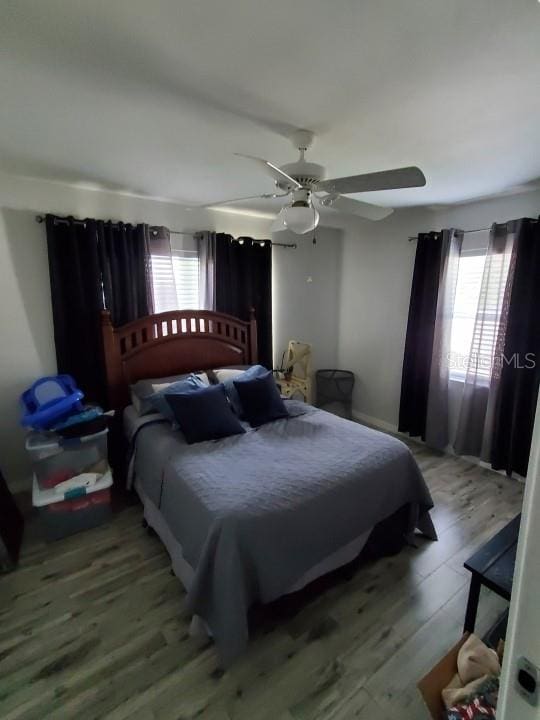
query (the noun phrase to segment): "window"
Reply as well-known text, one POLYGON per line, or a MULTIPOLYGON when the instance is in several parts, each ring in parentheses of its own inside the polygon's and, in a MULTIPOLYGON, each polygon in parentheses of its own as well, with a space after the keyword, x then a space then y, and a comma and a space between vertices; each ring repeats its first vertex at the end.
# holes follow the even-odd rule
POLYGON ((468 371, 474 373, 478 379, 488 381, 491 376, 496 358, 496 345, 511 254, 505 253, 487 255, 485 250, 473 249, 462 253, 459 262, 454 309, 451 332, 450 361, 450 377, 454 380, 463 381, 468 371))
POLYGON ((156 313, 179 309, 196 309, 200 308, 199 293, 199 259, 197 250, 174 249, 170 258, 164 255, 151 255, 151 272, 154 304, 154 308, 156 313))

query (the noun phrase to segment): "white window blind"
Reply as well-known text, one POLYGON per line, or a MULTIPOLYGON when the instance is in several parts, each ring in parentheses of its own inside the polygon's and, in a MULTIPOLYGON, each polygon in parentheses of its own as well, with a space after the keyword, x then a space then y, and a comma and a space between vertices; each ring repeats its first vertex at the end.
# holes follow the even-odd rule
POLYGON ((488 255, 471 253, 462 255, 459 264, 451 337, 450 377, 457 380, 463 380, 469 371, 480 379, 489 380, 495 363, 496 345, 511 254, 505 253, 488 255))
POLYGON ((196 250, 173 250, 171 260, 168 256, 156 255, 151 255, 151 272, 154 302, 154 308, 156 313, 179 309, 196 309, 200 308, 199 297, 199 258, 196 250))

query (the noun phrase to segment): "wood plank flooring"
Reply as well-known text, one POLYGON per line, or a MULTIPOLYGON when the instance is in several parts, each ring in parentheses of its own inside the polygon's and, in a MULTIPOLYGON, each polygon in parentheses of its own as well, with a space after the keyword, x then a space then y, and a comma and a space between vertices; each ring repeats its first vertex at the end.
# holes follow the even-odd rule
MULTIPOLYGON (((520 511, 523 485, 457 458, 435 454, 420 445, 410 443, 434 498, 433 518, 440 542, 419 541, 419 547, 364 565, 296 604, 296 612, 276 619, 273 615, 258 623, 246 654, 227 673, 220 670, 213 645, 194 640, 187 634, 190 620, 183 607, 184 593, 178 580, 170 574, 168 557, 159 540, 141 528, 141 506, 130 507, 117 514, 109 524, 52 544, 29 540, 24 547, 19 570, 0 578, 0 717, 4 720, 89 719, 134 720, 345 720, 423 720, 427 716, 415 686, 417 681, 461 636, 469 578, 462 561, 520 511)), ((477 632, 485 632, 506 604, 488 591, 482 594, 477 632)))

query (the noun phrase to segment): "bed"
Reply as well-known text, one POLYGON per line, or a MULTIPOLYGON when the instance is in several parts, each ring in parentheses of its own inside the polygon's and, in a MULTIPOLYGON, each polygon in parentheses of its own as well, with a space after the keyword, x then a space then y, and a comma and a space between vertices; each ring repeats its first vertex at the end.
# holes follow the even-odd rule
POLYGON ((102 320, 105 361, 111 406, 124 412, 124 425, 131 447, 130 478, 144 506, 144 518, 157 532, 171 556, 173 570, 187 590, 187 606, 198 626, 204 626, 214 639, 223 665, 229 665, 244 649, 248 641, 248 610, 255 602, 268 603, 355 559, 376 527, 399 512, 405 511, 404 533, 410 536, 417 530, 436 540, 429 512, 434 503, 409 448, 397 439, 294 400, 286 401, 290 415, 239 435, 188 445, 180 433, 156 413, 140 417, 129 404, 129 385, 137 380, 234 365, 252 365, 257 359, 255 317, 246 322, 223 314, 206 311, 178 311, 150 316, 116 329, 105 312, 102 320))

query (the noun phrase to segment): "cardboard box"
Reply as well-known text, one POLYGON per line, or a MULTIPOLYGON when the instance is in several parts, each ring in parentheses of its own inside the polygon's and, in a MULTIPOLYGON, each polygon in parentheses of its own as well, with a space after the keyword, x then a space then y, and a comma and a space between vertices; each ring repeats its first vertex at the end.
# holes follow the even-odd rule
POLYGON ((421 694, 433 720, 440 720, 445 717, 445 709, 441 695, 442 691, 451 681, 457 671, 457 658, 460 649, 469 635, 465 634, 461 639, 420 681, 417 686, 421 694))

